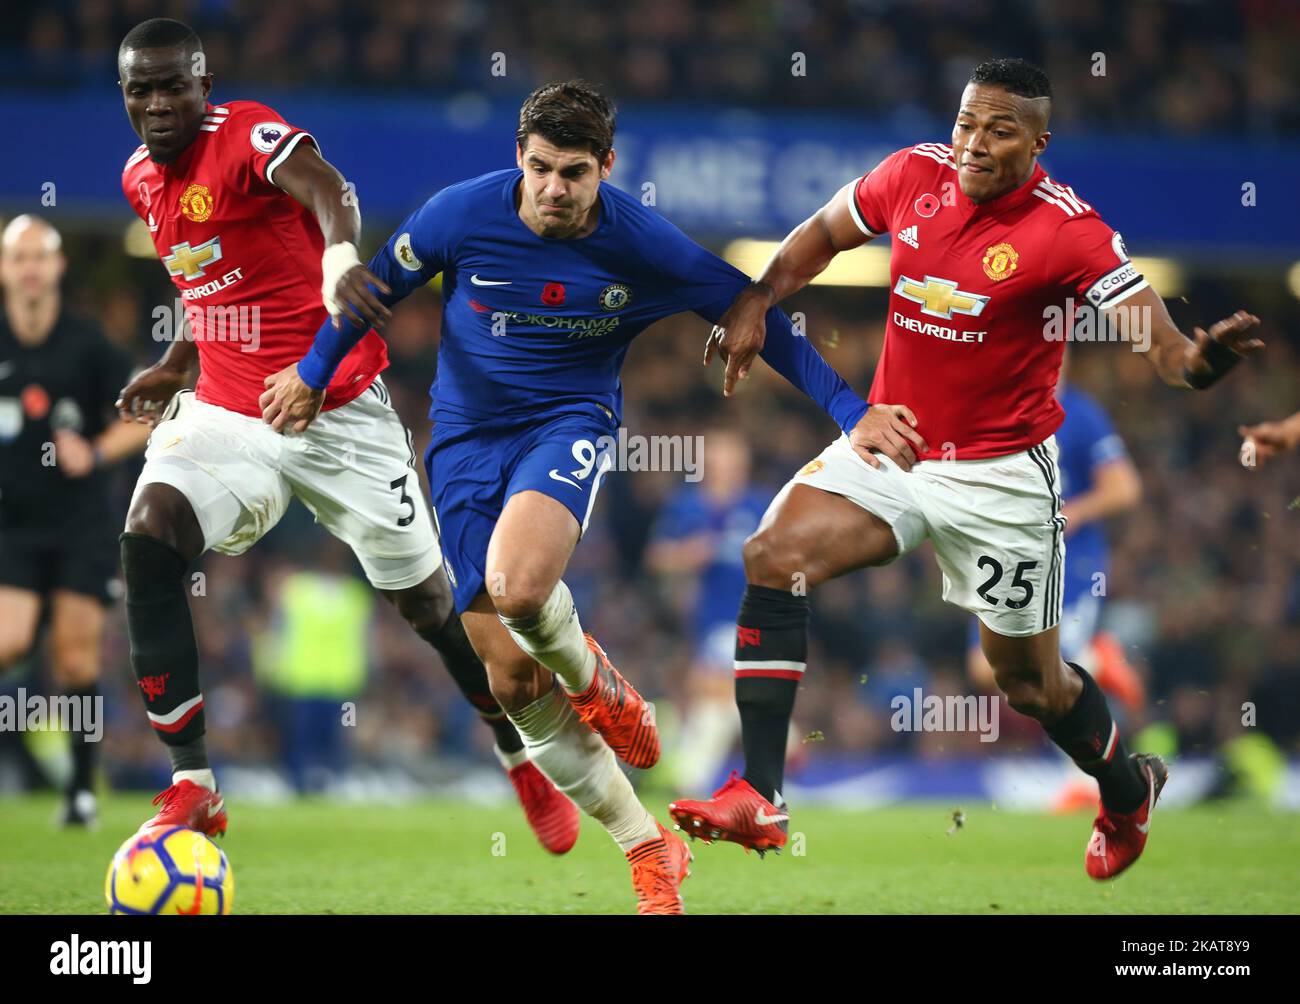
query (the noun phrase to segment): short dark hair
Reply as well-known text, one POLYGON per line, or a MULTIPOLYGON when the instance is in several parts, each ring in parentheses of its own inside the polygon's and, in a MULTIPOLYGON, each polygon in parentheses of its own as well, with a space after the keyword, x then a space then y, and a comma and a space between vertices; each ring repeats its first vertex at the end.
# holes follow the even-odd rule
POLYGON ((520 109, 516 138, 521 149, 525 146, 530 135, 537 134, 558 148, 587 148, 602 162, 613 144, 616 110, 612 102, 592 85, 582 80, 572 80, 542 86, 529 95, 520 109))
POLYGON ((123 39, 119 48, 119 60, 126 51, 143 49, 183 47, 187 55, 203 50, 201 41, 194 30, 182 22, 168 18, 154 18, 142 22, 130 30, 123 39))
POLYGON ((980 63, 973 70, 969 79, 969 83, 999 86, 1013 94, 1028 98, 1052 97, 1050 80, 1042 69, 1022 59, 1016 58, 994 58, 980 63))

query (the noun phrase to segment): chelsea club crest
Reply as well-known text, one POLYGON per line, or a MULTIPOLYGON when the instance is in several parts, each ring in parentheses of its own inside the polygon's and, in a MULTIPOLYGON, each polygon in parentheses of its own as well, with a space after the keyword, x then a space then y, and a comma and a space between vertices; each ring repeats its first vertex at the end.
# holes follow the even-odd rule
POLYGON ((621 310, 631 301, 631 291, 629 287, 620 283, 616 283, 607 286, 603 289, 598 299, 599 304, 603 310, 610 312, 621 310))

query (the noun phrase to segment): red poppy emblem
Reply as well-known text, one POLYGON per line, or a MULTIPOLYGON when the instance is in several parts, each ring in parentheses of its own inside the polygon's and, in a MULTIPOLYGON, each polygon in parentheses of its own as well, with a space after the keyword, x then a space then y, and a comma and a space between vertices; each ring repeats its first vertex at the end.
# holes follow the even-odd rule
POLYGON ((927 193, 918 198, 914 204, 914 208, 916 213, 924 218, 930 218, 934 216, 940 205, 938 198, 932 194, 927 193))
POLYGON ((28 418, 38 421, 46 417, 50 409, 50 398, 45 389, 39 384, 29 384, 22 390, 20 399, 23 409, 28 418))

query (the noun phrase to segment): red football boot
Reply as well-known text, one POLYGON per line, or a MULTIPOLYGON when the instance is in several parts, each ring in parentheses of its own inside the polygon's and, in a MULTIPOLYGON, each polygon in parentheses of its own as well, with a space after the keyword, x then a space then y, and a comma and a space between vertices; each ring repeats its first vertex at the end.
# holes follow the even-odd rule
POLYGON ((659 836, 638 844, 625 853, 631 865, 633 886, 638 898, 638 915, 679 915, 685 913, 679 887, 690 874, 689 865, 693 857, 684 842, 656 821, 659 836))
POLYGON ((1168 777, 1168 769, 1162 759, 1154 754, 1131 754, 1149 784, 1148 798, 1134 811, 1124 814, 1112 812, 1102 805, 1100 814, 1095 819, 1093 832, 1086 851, 1085 864, 1088 875, 1096 880, 1107 880, 1116 877, 1133 864, 1142 854, 1147 839, 1151 813, 1168 777))
POLYGON ((660 755, 660 742, 653 709, 612 665, 602 649, 588 633, 585 638, 596 659, 595 673, 587 690, 580 694, 566 693, 582 722, 601 735, 619 758, 632 767, 646 769, 654 766, 660 755))
POLYGON ((153 800, 153 804, 162 806, 158 813, 139 828, 143 830, 158 826, 184 826, 202 833, 209 837, 224 835, 228 821, 222 796, 216 792, 187 780, 181 780, 162 792, 153 800))
POLYGON ((680 829, 693 839, 699 838, 709 842, 724 840, 739 843, 747 849, 757 849, 761 856, 768 850, 778 851, 787 843, 788 814, 783 807, 778 807, 758 793, 750 784, 733 771, 728 781, 708 800, 678 800, 670 804, 668 811, 680 829))
POLYGON ((518 796, 526 817, 536 837, 546 850, 557 855, 566 854, 574 845, 579 835, 580 815, 576 805, 566 796, 531 762, 526 761, 506 772, 518 796))

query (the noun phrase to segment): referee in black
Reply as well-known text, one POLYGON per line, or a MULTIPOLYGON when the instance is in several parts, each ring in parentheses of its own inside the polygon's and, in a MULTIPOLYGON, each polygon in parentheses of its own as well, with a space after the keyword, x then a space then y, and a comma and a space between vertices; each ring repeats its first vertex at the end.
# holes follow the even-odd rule
MULTIPOLYGON (((27 655, 33 647, 43 612, 49 619, 48 662, 54 687, 67 696, 92 699, 97 695, 106 608, 118 594, 118 521, 113 519, 105 468, 142 450, 150 428, 116 419, 113 404, 130 371, 130 360, 108 342, 98 324, 63 310, 59 285, 66 267, 59 233, 46 221, 26 214, 13 219, 0 236, 0 283, 5 297, 0 317, 0 673, 27 655)), ((93 825, 96 813, 94 786, 96 746, 84 734, 72 734, 73 769, 61 818, 64 825, 93 825)), ((82 733, 86 731, 89 700, 83 702, 82 733)))

